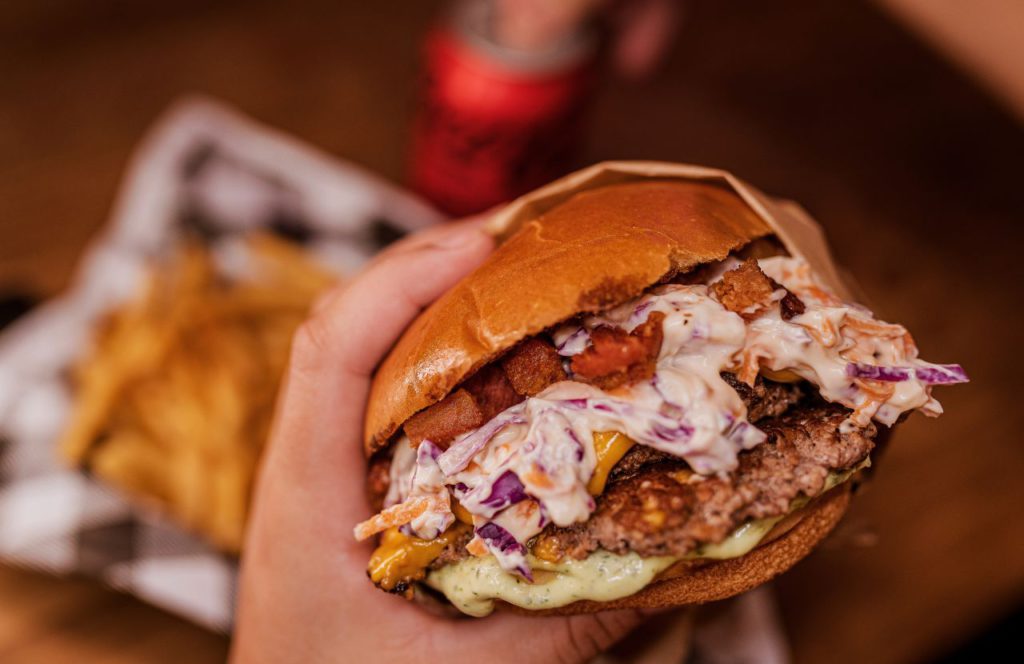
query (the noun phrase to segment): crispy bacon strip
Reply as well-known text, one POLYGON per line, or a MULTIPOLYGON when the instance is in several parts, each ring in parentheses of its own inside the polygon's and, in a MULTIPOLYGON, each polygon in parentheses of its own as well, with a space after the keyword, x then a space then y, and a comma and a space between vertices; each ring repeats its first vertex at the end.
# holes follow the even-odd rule
POLYGON ((591 331, 591 346, 572 358, 571 367, 574 379, 581 380, 606 390, 650 378, 653 374, 663 338, 662 323, 665 315, 661 312, 652 312, 645 323, 628 333, 619 328, 599 327, 591 331))
POLYGON ((525 396, 533 396, 552 384, 567 379, 562 365, 562 361, 553 344, 542 339, 535 337, 524 341, 517 346, 502 360, 501 365, 511 385, 518 394, 525 396))
POLYGON ((804 313, 806 309, 804 302, 795 294, 773 280, 772 283, 776 288, 783 288, 786 294, 780 302, 781 317, 786 321, 790 320, 796 316, 804 313))
POLYGON ((755 317, 774 303, 774 294, 780 289, 786 292, 780 302, 781 316, 786 321, 805 312, 805 305, 797 295, 763 273, 755 259, 749 257, 741 264, 723 275, 722 279, 711 285, 711 292, 725 308, 746 318, 755 317))
POLYGON ((484 367, 465 382, 464 387, 472 396, 483 416, 484 423, 499 413, 523 400, 499 366, 492 364, 484 367))
POLYGON ((777 287, 772 280, 763 273, 754 258, 748 258, 736 268, 725 273, 722 279, 712 284, 710 288, 714 296, 725 308, 746 318, 754 317, 772 304, 772 296, 777 287))
POLYGON ((483 412, 471 394, 466 389, 458 388, 441 401, 414 415, 407 420, 404 426, 404 430, 413 446, 418 447, 426 438, 442 448, 446 448, 456 436, 464 432, 477 428, 486 422, 483 412))
POLYGON ((500 412, 522 400, 503 373, 500 367, 488 365, 439 402, 410 417, 404 425, 404 430, 414 448, 427 438, 444 450, 456 436, 480 427, 500 412))

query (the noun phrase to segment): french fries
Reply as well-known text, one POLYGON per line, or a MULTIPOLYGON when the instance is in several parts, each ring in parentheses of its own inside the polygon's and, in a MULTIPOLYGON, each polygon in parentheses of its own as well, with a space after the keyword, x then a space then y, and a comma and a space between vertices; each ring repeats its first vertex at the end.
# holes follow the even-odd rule
POLYGON ((239 553, 243 538, 253 480, 270 424, 278 386, 287 362, 291 338, 317 296, 335 283, 336 276, 312 262, 301 248, 269 235, 250 235, 245 244, 251 269, 244 278, 228 279, 218 271, 209 253, 199 245, 186 244, 165 264, 155 265, 141 295, 108 315, 98 330, 92 351, 75 369, 76 405, 60 444, 61 454, 71 463, 88 469, 99 478, 159 508, 227 552, 239 553))

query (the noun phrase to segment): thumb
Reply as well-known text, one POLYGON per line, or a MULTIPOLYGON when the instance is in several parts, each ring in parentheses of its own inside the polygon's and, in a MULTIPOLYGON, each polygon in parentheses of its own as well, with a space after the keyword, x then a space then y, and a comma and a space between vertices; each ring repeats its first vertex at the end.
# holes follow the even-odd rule
MULTIPOLYGON (((470 637, 477 641, 478 652, 491 652, 499 661, 520 662, 551 662, 561 664, 588 661, 610 648, 644 621, 646 615, 638 609, 621 610, 571 616, 534 617, 497 613, 481 621, 470 637)), ((467 639, 466 632, 460 631, 460 638, 467 639)))
POLYGON ((491 239, 474 226, 462 226, 431 234, 431 240, 377 261, 359 276, 321 304, 314 316, 303 324, 293 342, 289 368, 284 382, 259 484, 280 478, 279 486, 286 487, 291 501, 303 499, 311 513, 333 514, 335 527, 344 522, 349 531, 367 510, 363 496, 362 422, 373 369, 418 312, 482 262, 494 245, 491 239))

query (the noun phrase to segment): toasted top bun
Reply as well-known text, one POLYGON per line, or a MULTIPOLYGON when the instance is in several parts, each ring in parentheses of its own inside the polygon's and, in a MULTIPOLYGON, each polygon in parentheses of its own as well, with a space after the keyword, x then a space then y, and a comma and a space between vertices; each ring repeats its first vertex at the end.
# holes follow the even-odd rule
POLYGON ((364 450, 368 456, 382 447, 410 416, 444 398, 457 384, 518 342, 578 314, 604 310, 641 294, 645 289, 670 276, 725 257, 772 230, 740 197, 725 188, 701 182, 651 180, 603 187, 582 192, 523 225, 478 268, 425 310, 409 327, 380 366, 372 384, 364 431, 364 450))
POLYGON ((785 572, 811 552, 836 526, 845 513, 850 501, 851 483, 846 482, 816 500, 801 511, 799 520, 781 535, 740 557, 716 561, 693 567, 683 565, 670 567, 657 579, 635 594, 607 602, 584 600, 557 608, 542 610, 532 610, 502 603, 501 609, 534 616, 551 615, 569 615, 629 608, 638 609, 653 609, 694 605, 725 599, 750 590, 785 572))

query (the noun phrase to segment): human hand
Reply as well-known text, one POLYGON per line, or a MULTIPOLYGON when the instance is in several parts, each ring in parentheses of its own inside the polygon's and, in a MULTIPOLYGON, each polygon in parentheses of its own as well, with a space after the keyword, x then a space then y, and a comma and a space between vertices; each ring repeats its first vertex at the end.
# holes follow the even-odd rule
POLYGON ((242 567, 236 629, 232 655, 233 662, 386 662, 395 661, 582 662, 613 645, 643 619, 639 611, 618 611, 584 616, 533 618, 498 612, 484 619, 452 619, 431 615, 418 606, 377 590, 365 576, 371 545, 353 540, 352 527, 371 513, 364 492, 365 464, 362 454, 362 421, 373 370, 418 312, 483 261, 492 248, 492 240, 473 222, 436 228, 398 243, 378 257, 361 275, 324 299, 295 337, 290 364, 258 482, 242 567))

